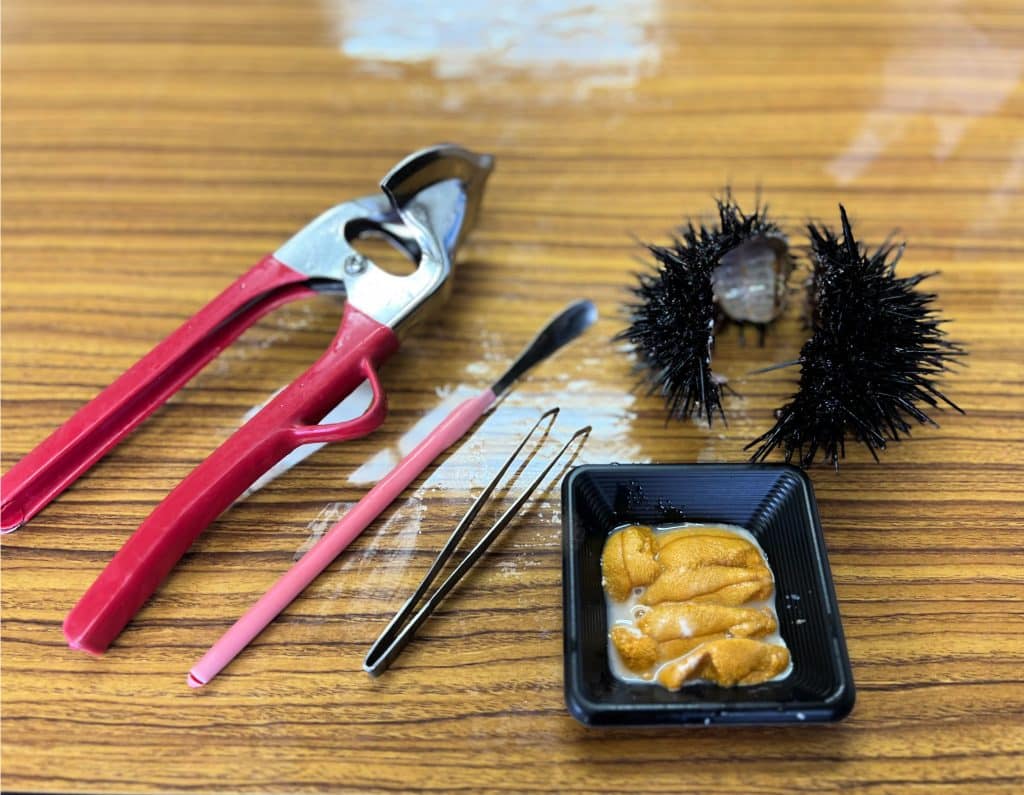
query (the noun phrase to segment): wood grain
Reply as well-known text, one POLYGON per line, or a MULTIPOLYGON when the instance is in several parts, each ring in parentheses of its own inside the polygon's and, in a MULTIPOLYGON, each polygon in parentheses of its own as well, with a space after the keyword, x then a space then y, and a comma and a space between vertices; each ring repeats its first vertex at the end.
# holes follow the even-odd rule
POLYGON ((498 157, 479 225, 462 255, 449 304, 385 368, 391 419, 374 437, 325 449, 216 521, 106 656, 94 659, 67 650, 59 628, 64 615, 150 509, 264 398, 307 366, 333 335, 339 310, 326 298, 280 311, 251 331, 62 497, 2 545, 2 786, 6 791, 504 791, 1016 793, 1024 776, 1024 513, 1022 509, 1024 274, 1024 14, 1011 0, 939 4, 922 2, 681 4, 648 0, 579 6, 554 0, 503 13, 501 4, 454 3, 447 18, 385 2, 10 0, 3 6, 3 466, 8 467, 237 275, 328 205, 368 192, 398 157, 429 143, 450 139, 498 157), (794 357, 805 336, 794 309, 760 348, 725 334, 715 361, 742 395, 728 399, 729 426, 666 422, 659 400, 634 391, 630 360, 611 343, 640 238, 659 241, 685 217, 709 213, 712 196, 727 183, 746 204, 758 188, 797 239, 807 217, 833 221, 843 200, 866 240, 880 241, 894 228, 911 242, 900 272, 941 270, 933 282, 952 335, 970 349, 968 365, 944 384, 968 416, 946 413, 874 462, 854 449, 839 471, 812 469, 860 698, 848 721, 825 728, 589 732, 569 718, 562 699, 559 504, 554 484, 462 584, 385 677, 372 682, 359 669, 366 648, 420 577, 456 519, 537 412, 562 404, 559 432, 594 423, 583 461, 739 461, 793 387, 791 371, 746 378, 749 369, 794 357), (576 296, 591 295, 604 315, 596 330, 522 382, 495 415, 398 502, 209 688, 193 693, 184 684, 189 666, 381 472, 425 414, 492 379, 549 315, 576 296))

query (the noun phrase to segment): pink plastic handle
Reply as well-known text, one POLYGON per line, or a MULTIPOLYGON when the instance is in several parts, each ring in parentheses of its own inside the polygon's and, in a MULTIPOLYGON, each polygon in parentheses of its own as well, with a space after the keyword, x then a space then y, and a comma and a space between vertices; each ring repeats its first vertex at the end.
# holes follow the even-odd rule
POLYGON ((16 464, 1 480, 0 532, 9 532, 24 524, 77 479, 260 317, 282 304, 314 294, 305 284, 307 277, 268 255, 176 330, 16 464))
POLYGON ((462 437, 497 399, 490 389, 462 402, 392 470, 385 476, 234 624, 190 671, 187 681, 191 687, 199 687, 206 684, 229 663, 333 561, 433 460, 462 437))
POLYGON ((70 646, 96 654, 103 652, 155 590, 202 530, 251 485, 256 479, 297 446, 310 442, 340 441, 367 434, 382 424, 387 406, 375 369, 398 348, 398 339, 392 331, 348 303, 339 331, 328 350, 301 376, 281 392, 184 479, 153 511, 107 566, 64 621, 64 632, 70 646), (366 413, 351 421, 316 428, 316 422, 367 378, 375 391, 373 403, 366 413))

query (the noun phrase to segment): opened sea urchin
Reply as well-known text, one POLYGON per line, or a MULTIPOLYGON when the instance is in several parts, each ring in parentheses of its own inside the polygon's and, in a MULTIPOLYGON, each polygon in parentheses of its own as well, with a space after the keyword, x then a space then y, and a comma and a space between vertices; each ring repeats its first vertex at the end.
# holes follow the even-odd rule
POLYGON ((751 321, 761 330, 783 310, 787 290, 786 281, 794 266, 781 228, 767 218, 766 209, 759 204, 751 215, 744 214, 728 193, 717 201, 718 225, 695 227, 692 222, 683 227, 670 246, 646 245, 654 260, 650 271, 637 274, 637 285, 631 288, 636 300, 626 306, 629 325, 616 339, 629 341, 646 384, 664 396, 670 415, 679 418, 704 413, 710 425, 714 411, 724 416, 721 403, 721 385, 710 369, 715 327, 728 319, 742 324, 751 321))
POLYGON ((799 388, 790 401, 777 412, 775 426, 746 447, 760 445, 751 460, 764 460, 775 447, 783 448, 787 462, 795 457, 803 467, 812 464, 818 452, 835 466, 844 455, 847 438, 866 445, 876 460, 888 441, 897 441, 910 432, 912 422, 935 424, 925 411, 942 403, 963 412, 937 388, 936 381, 952 361, 965 353, 961 346, 946 339, 941 319, 932 304, 937 296, 916 289, 931 273, 899 278, 894 271, 904 247, 886 243, 869 255, 854 238, 845 209, 840 204, 842 239, 828 228, 809 224, 813 273, 807 289, 813 333, 801 350, 799 388))

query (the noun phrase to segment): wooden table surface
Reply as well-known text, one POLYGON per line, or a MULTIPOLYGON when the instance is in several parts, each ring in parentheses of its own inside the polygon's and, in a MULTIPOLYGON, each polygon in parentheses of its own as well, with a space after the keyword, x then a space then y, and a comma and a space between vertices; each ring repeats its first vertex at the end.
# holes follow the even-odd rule
POLYGON ((406 152, 447 139, 497 158, 478 226, 461 255, 449 303, 383 370, 392 414, 371 438, 326 448, 226 513, 211 527, 104 657, 69 651, 59 628, 64 615, 156 503, 272 392, 314 360, 337 328, 338 307, 326 298, 279 311, 251 331, 32 522, 2 542, 2 786, 7 791, 449 791, 1018 792, 1024 772, 1024 517, 1022 498, 1024 275, 1024 19, 1018 2, 818 2, 709 4, 647 0, 576 2, 405 4, 391 0, 172 0, 156 3, 8 0, 3 7, 3 464, 5 470, 236 276, 327 206, 365 193, 406 152), (910 242, 899 272, 931 271, 950 334, 970 348, 968 366, 943 382, 967 416, 946 412, 875 462, 855 448, 839 470, 812 468, 859 697, 851 717, 835 726, 752 729, 597 731, 576 724, 563 705, 558 485, 537 498, 385 676, 372 681, 360 670, 363 655, 483 483, 542 408, 562 405, 556 438, 589 421, 595 431, 580 461, 738 461, 793 388, 793 370, 747 378, 749 369, 794 358, 805 336, 795 307, 760 347, 719 338, 715 364, 743 396, 727 399, 728 426, 666 421, 660 400, 634 391, 630 358, 612 342, 638 250, 633 237, 661 242, 686 217, 705 217, 725 184, 749 207, 758 187, 799 246, 808 217, 835 223, 842 200, 869 244, 895 230, 910 242), (474 434, 410 490, 217 680, 200 692, 184 686, 191 664, 422 432, 421 420, 493 379, 546 318, 574 297, 592 296, 603 314, 597 329, 531 374, 474 434))

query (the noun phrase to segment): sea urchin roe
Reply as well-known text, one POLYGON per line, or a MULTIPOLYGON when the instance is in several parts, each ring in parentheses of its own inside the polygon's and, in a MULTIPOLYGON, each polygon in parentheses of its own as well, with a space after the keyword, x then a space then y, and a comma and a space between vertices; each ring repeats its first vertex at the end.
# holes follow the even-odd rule
POLYGON ((634 588, 647 585, 654 581, 662 571, 662 567, 654 560, 657 550, 655 536, 649 527, 636 526, 628 526, 616 532, 606 542, 602 557, 602 569, 604 588, 617 601, 623 601, 634 588))
POLYGON ((725 686, 750 685, 785 677, 791 668, 789 653, 779 633, 774 604, 774 580, 763 551, 749 532, 736 526, 685 525, 656 529, 631 524, 608 537, 602 556, 602 571, 608 609, 609 655, 615 676, 626 681, 656 683, 673 690, 689 683, 706 680, 725 686))
POLYGON ((724 638, 707 642, 681 657, 662 666, 657 673, 657 681, 671 690, 677 690, 688 681, 703 679, 726 687, 759 684, 774 678, 790 665, 789 652, 785 647, 747 638, 724 638))

